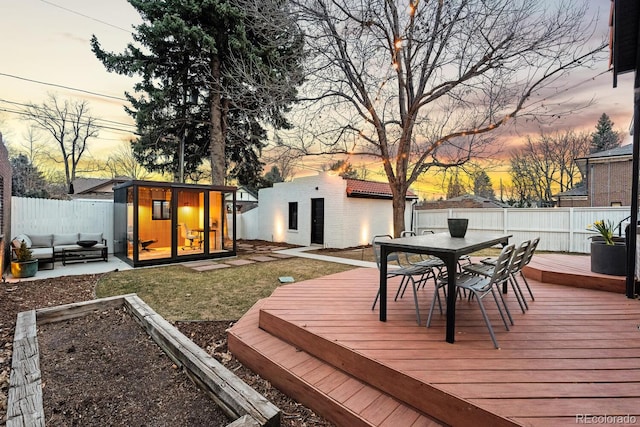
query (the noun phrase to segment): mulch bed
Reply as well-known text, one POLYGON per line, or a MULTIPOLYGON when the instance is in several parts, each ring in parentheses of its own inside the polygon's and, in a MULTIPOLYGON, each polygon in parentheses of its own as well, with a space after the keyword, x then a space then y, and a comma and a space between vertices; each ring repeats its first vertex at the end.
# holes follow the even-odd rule
MULTIPOLYGON (((118 399, 122 401, 140 397, 161 395, 160 384, 166 381, 177 381, 170 386, 179 389, 180 393, 171 392, 171 396, 155 403, 136 403, 126 408, 118 407, 128 425, 180 425, 171 421, 154 420, 154 416, 173 405, 191 416, 193 412, 201 411, 201 405, 192 409, 180 397, 187 389, 183 374, 154 349, 152 344, 146 355, 142 356, 122 342, 123 335, 130 336, 136 347, 147 339, 136 332, 122 332, 120 323, 128 323, 121 312, 99 313, 96 317, 40 326, 39 340, 43 334, 56 334, 77 326, 85 333, 75 335, 71 344, 68 337, 59 337, 44 345, 48 351, 55 347, 59 352, 56 369, 64 369, 67 375, 78 381, 86 381, 79 392, 65 393, 48 374, 44 374, 44 396, 50 412, 45 411, 48 425, 117 425, 121 423, 95 419, 99 411, 109 412, 118 399), (102 359, 111 378, 107 385, 94 383, 97 375, 75 372, 74 361, 77 368, 90 362, 77 360, 84 351, 92 358, 102 359), (140 356, 160 365, 158 369, 147 367, 141 372, 136 370, 141 363, 140 356), (128 387, 115 392, 115 397, 105 395, 103 388, 115 388, 115 382, 120 382, 128 387), (154 374, 167 375, 160 380, 157 376, 149 382, 144 377, 154 374), (72 359, 72 363, 63 368, 62 364, 72 359), (112 336, 113 340, 101 341, 106 336, 112 336), (119 321, 113 323, 112 315, 119 321)), ((94 299, 94 289, 100 275, 82 275, 0 285, 0 417, 6 419, 6 399, 8 391, 13 337, 17 312, 94 299)), ((211 322, 177 322, 176 326, 188 337, 282 410, 282 426, 312 426, 325 427, 333 425, 283 394, 268 382, 244 366, 228 353, 226 345, 226 331, 232 321, 211 322)), ((219 425, 206 423, 200 424, 196 422, 189 425, 219 425)), ((168 414, 176 413, 176 409, 167 409, 168 414)))

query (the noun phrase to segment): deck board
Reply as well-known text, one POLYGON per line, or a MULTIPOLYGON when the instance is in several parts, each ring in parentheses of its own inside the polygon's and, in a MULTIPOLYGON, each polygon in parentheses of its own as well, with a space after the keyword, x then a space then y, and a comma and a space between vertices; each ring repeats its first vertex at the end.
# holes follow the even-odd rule
MULTIPOLYGON (((524 315, 510 292, 506 296, 515 324, 506 332, 492 300, 485 302, 501 349, 494 349, 476 302, 459 301, 456 310, 456 344, 447 344, 444 339, 444 316, 437 313, 430 329, 424 326, 433 294, 433 283, 418 291, 422 324, 417 324, 411 294, 393 302, 397 282, 390 283, 387 323, 378 321, 378 307, 371 309, 377 288, 378 271, 374 269, 356 269, 317 279, 281 286, 252 313, 251 321, 259 324, 261 333, 295 349, 296 363, 282 359, 277 362, 328 398, 323 407, 331 420, 331 410, 362 416, 368 425, 392 425, 402 418, 402 425, 429 425, 437 420, 448 425, 563 425, 576 423, 576 414, 640 416, 640 301, 625 298, 611 285, 567 286, 528 279, 536 299, 527 298, 530 308, 524 315), (331 404, 342 405, 340 409, 327 409, 331 404), (420 417, 412 422, 415 413, 420 417)), ((540 264, 565 269, 572 278, 583 276, 597 282, 601 278, 585 270, 585 257, 555 258, 546 255, 540 264)), ((240 344, 244 337, 235 337, 230 351, 251 366, 251 358, 240 344)), ((268 345, 263 337, 254 347, 261 347, 275 354, 276 344, 268 345)), ((253 337, 251 331, 244 326, 238 334, 253 337)))

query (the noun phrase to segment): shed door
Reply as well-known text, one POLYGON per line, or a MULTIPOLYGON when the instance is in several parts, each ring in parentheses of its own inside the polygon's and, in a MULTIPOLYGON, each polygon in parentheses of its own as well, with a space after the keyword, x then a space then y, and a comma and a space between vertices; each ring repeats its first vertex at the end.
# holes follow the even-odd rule
POLYGON ((311 199, 311 244, 324 244, 324 198, 317 198, 315 199, 311 199))

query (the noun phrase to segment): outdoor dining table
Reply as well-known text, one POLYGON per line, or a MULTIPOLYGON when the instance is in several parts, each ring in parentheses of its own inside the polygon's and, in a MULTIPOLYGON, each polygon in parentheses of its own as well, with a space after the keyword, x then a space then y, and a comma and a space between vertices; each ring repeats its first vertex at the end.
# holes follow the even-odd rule
POLYGON ((379 241, 380 249, 380 312, 379 317, 381 321, 386 321, 387 315, 387 256, 394 252, 400 252, 432 255, 443 260, 446 266, 448 280, 447 284, 446 319, 446 341, 453 344, 455 340, 455 317, 456 291, 456 279, 457 265, 459 258, 464 255, 499 244, 506 246, 511 235, 486 233, 482 232, 469 232, 462 238, 453 238, 447 233, 439 233, 397 238, 379 241))

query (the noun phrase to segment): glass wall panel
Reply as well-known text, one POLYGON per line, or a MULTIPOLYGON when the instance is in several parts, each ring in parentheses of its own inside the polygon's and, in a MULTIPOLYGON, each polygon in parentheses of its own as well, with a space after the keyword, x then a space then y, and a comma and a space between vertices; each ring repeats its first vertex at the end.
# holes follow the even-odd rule
POLYGON ((138 194, 138 259, 141 261, 152 259, 156 259, 171 258, 171 253, 172 232, 171 223, 171 199, 172 191, 170 187, 139 187, 138 194))
POLYGON ((130 187, 126 189, 126 204, 127 246, 127 258, 133 261, 134 257, 133 249, 136 241, 134 231, 134 187, 130 187))
POLYGON ((209 228, 210 226, 209 235, 209 249, 210 253, 220 252, 224 250, 223 243, 223 223, 224 225, 223 216, 224 197, 222 193, 218 191, 209 191, 209 228))
POLYGON ((235 237, 236 226, 235 224, 237 211, 237 207, 235 204, 235 193, 230 193, 229 196, 231 197, 226 197, 227 201, 222 205, 225 206, 226 204, 226 214, 223 218, 225 223, 225 230, 224 239, 223 243, 225 251, 236 252, 235 243, 236 235, 235 237))
POLYGON ((114 236, 113 245, 114 255, 122 258, 127 256, 129 235, 127 233, 127 212, 128 206, 127 189, 125 188, 114 190, 114 236))
POLYGON ((205 240, 205 228, 204 191, 190 190, 178 189, 177 206, 178 244, 177 256, 186 256, 204 253, 205 240))

